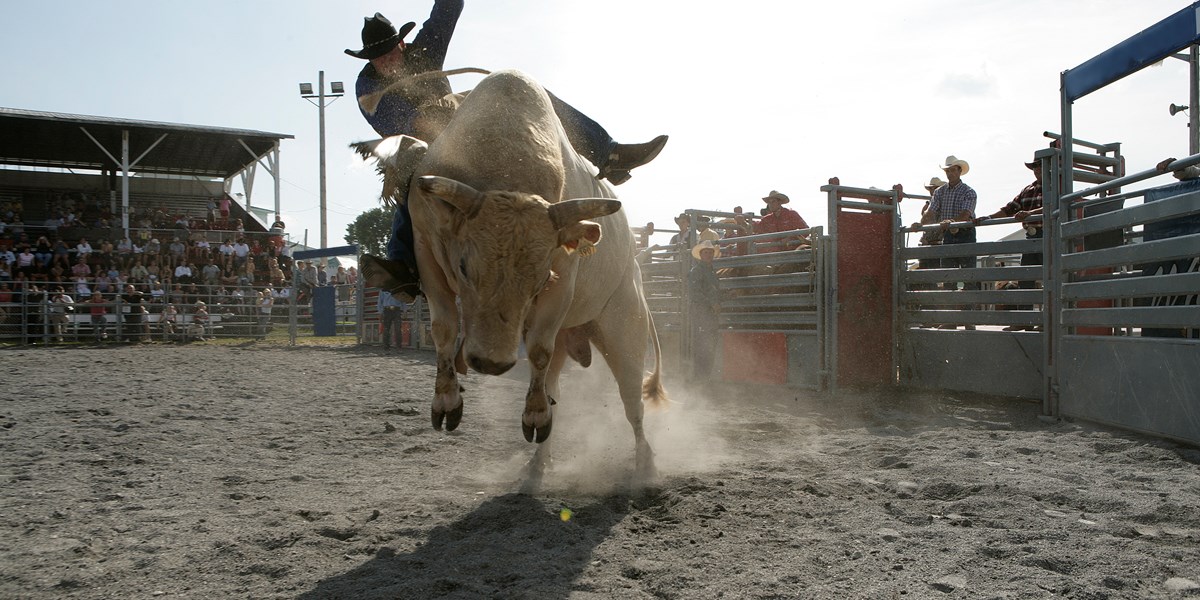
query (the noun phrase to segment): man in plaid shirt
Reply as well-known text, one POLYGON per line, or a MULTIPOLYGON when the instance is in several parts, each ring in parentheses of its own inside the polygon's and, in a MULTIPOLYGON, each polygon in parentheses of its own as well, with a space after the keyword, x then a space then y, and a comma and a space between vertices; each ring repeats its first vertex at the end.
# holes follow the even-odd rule
MULTIPOLYGON (((1025 223, 1029 217, 1042 214, 1043 201, 1042 184, 1042 172, 1039 164, 1036 160, 1024 164, 1034 172, 1035 181, 1024 187, 1014 199, 991 215, 981 216, 974 221, 979 223, 988 218, 996 218, 1013 217, 1024 224, 1027 239, 1042 239, 1043 233, 1041 221, 1025 223)), ((1033 266, 1042 265, 1043 256, 1041 252, 1022 254, 1021 266, 1033 266)), ((1017 285, 1018 289, 1036 289, 1036 281, 1019 281, 1017 285)), ((1025 326, 1015 325, 1004 328, 1008 331, 1037 330, 1036 326, 1025 326)), ((1014 310, 1032 310, 1032 305, 1017 305, 1014 310)))
MULTIPOLYGON (((943 245, 970 243, 976 242, 976 233, 974 227, 951 227, 952 222, 973 221, 977 200, 977 193, 960 179, 969 171, 969 163, 950 154, 941 167, 947 176, 948 183, 934 190, 929 207, 921 219, 923 224, 939 222, 943 231, 943 245)), ((976 268, 976 258, 972 256, 942 258, 941 268, 976 268)), ((963 282, 964 290, 980 290, 981 286, 979 282, 963 282)), ((947 282, 946 289, 957 289, 957 282, 947 282)), ((968 310, 973 306, 965 305, 961 309, 968 310)), ((966 329, 975 329, 975 325, 967 325, 966 329)), ((942 328, 957 328, 950 325, 943 325, 942 328)))

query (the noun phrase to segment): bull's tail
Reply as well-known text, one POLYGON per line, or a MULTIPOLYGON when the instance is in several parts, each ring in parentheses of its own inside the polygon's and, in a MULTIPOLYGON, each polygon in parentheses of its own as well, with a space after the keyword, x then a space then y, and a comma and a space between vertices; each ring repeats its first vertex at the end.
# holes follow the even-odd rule
POLYGON ((655 354, 655 370, 644 379, 642 389, 643 401, 648 404, 651 409, 666 409, 669 403, 669 399, 662 382, 662 351, 652 315, 647 308, 647 316, 649 323, 650 334, 655 354))

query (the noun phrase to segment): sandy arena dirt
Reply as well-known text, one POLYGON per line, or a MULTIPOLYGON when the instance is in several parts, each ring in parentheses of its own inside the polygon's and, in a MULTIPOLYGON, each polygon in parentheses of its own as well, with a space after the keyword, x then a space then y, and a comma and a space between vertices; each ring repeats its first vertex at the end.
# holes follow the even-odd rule
POLYGON ((428 420, 434 368, 430 352, 387 354, 359 347, 193 346, 0 349, 5 383, 0 394, 3 471, 0 598, 531 598, 1167 598, 1200 596, 1200 450, 1080 423, 1042 423, 1035 404, 951 395, 860 393, 831 398, 807 393, 687 386, 668 379, 675 406, 647 418, 661 479, 649 489, 630 491, 634 445, 616 391, 602 364, 569 373, 553 426, 556 462, 535 494, 519 494, 521 469, 534 448, 522 438, 519 422, 526 384, 518 379, 466 375, 466 414, 456 433, 434 431, 428 420))

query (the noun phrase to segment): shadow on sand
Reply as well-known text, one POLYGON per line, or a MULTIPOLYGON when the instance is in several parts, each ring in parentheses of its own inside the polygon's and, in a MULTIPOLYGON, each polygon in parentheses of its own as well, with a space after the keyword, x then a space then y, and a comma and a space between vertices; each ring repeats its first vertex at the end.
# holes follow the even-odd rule
POLYGON ((576 582, 590 563, 594 549, 608 538, 610 530, 630 512, 630 498, 621 495, 595 499, 591 505, 574 507, 571 520, 560 519, 560 505, 522 494, 511 493, 488 500, 455 522, 430 530, 427 540, 411 552, 400 554, 385 546, 373 558, 350 571, 319 582, 314 589, 298 597, 307 600, 336 598, 355 599, 434 598, 489 598, 520 597, 558 600, 588 588, 576 582))

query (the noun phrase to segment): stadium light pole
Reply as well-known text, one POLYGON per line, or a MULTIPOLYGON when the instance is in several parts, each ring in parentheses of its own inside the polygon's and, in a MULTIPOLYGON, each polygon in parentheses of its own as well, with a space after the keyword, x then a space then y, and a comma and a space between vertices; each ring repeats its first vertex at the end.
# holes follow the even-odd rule
POLYGON ((327 207, 325 129, 325 107, 344 94, 343 82, 338 81, 330 83, 330 93, 326 94, 324 71, 319 71, 317 90, 315 94, 311 83, 299 83, 301 97, 318 107, 319 117, 319 154, 320 202, 320 249, 327 248, 327 207), (327 97, 331 100, 326 103, 327 97))

